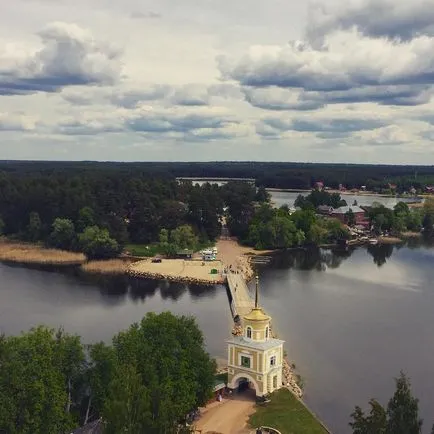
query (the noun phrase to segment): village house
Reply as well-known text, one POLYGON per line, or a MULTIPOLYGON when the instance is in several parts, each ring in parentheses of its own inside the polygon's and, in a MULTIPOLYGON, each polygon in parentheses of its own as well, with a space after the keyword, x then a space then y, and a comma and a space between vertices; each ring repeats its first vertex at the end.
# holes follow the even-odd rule
POLYGON ((348 213, 350 210, 353 212, 355 219, 355 224, 362 226, 368 226, 369 222, 366 216, 365 210, 357 206, 343 206, 332 211, 331 216, 339 220, 343 223, 348 223, 348 213))
POLYGON ((326 215, 331 215, 334 210, 333 207, 326 205, 320 205, 317 207, 317 211, 319 214, 326 215))

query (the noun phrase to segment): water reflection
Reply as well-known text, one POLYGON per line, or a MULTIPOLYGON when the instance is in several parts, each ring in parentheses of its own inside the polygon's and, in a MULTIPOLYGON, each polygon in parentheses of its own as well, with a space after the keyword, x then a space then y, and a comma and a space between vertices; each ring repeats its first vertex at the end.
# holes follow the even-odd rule
MULTIPOLYGON (((419 249, 422 247, 432 247, 434 244, 434 239, 420 238, 410 238, 405 242, 397 244, 385 244, 369 245, 361 247, 353 247, 325 249, 314 247, 299 249, 294 249, 281 252, 273 256, 271 262, 267 266, 277 270, 295 269, 300 270, 309 270, 326 271, 328 268, 335 269, 339 267, 348 259, 352 256, 357 249, 366 249, 367 253, 372 257, 374 263, 379 267, 383 266, 392 256, 394 252, 404 248, 414 249, 419 249)), ((265 268, 265 265, 257 265, 258 270, 265 268)))
POLYGON ((312 249, 287 252, 274 258, 269 267, 260 269, 262 303, 267 312, 272 315, 278 333, 286 342, 285 346, 290 358, 294 360, 306 384, 306 401, 321 416, 334 432, 346 434, 350 432, 348 421, 355 404, 365 405, 372 396, 385 403, 393 392, 393 377, 403 368, 411 378, 415 393, 420 399, 421 416, 431 420, 434 384, 429 378, 434 361, 434 316, 434 292, 432 288, 434 249, 428 247, 432 242, 420 239, 397 245, 377 245, 345 250, 327 249, 312 249))

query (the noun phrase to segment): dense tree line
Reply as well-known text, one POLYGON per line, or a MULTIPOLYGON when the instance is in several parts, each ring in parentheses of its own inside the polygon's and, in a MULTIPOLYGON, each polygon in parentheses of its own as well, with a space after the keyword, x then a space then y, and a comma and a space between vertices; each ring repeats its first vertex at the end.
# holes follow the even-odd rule
POLYGON ((157 315, 150 312, 139 324, 135 324, 115 336, 111 345, 100 343, 89 346, 82 345, 79 337, 67 334, 62 330, 55 331, 44 327, 38 327, 20 336, 0 336, 0 433, 15 434, 56 434, 70 432, 73 428, 102 417, 104 422, 104 432, 109 434, 130 433, 175 433, 178 426, 189 412, 206 402, 210 397, 214 383, 215 363, 205 351, 203 336, 192 317, 176 317, 167 312, 157 315))
POLYGON ((104 257, 116 255, 127 242, 145 244, 159 241, 160 232, 162 228, 172 231, 183 225, 190 225, 201 241, 212 240, 220 234, 224 200, 221 189, 215 185, 194 186, 189 182, 178 184, 174 178, 157 178, 141 172, 74 170, 63 173, 59 171, 30 172, 0 172, 0 209, 2 233, 32 242, 43 241, 53 247, 82 250, 91 257, 104 257))
POLYGON ((389 183, 397 185, 397 192, 407 191, 412 187, 422 191, 426 185, 434 185, 434 166, 411 166, 307 163, 275 162, 176 162, 111 163, 83 162, 21 162, 17 161, 9 162, 0 162, 0 171, 25 175, 37 173, 63 173, 69 176, 90 171, 95 172, 108 171, 130 175, 134 173, 140 173, 159 178, 190 177, 200 177, 255 178, 258 186, 262 185, 269 188, 308 189, 312 188, 317 181, 322 181, 328 186, 335 188, 342 184, 349 188, 358 188, 364 184, 370 190, 380 191, 389 189, 389 183))
POLYGON ((330 193, 324 190, 313 189, 307 196, 299 195, 295 201, 294 205, 303 209, 311 209, 316 210, 319 206, 324 205, 329 206, 335 209, 347 205, 346 201, 342 199, 340 193, 330 193))
POLYGON ((259 249, 281 249, 305 245, 317 245, 327 243, 335 243, 340 240, 344 240, 349 238, 349 232, 342 223, 335 219, 318 216, 313 209, 302 209, 290 214, 287 206, 283 206, 279 209, 274 209, 268 204, 264 204, 255 210, 254 214, 250 222, 247 236, 244 240, 245 243, 259 249))
MULTIPOLYGON (((151 169, 147 172, 143 171, 140 164, 66 163, 62 170, 54 163, 14 163, 0 174, 0 233, 33 242, 43 242, 51 247, 83 251, 89 258, 104 258, 117 255, 127 243, 138 244, 163 243, 165 252, 173 252, 180 248, 191 248, 213 240, 221 233, 221 223, 224 217, 231 233, 250 245, 269 247, 291 246, 303 243, 315 243, 328 242, 346 235, 336 224, 321 220, 306 213, 296 213, 291 219, 282 212, 274 211, 261 214, 258 210, 258 204, 267 203, 270 197, 263 186, 258 188, 245 182, 230 182, 223 186, 206 184, 199 186, 187 181, 178 182, 169 174, 151 169), (195 242, 185 243, 186 239, 195 242), (272 213, 273 218, 266 221, 272 213)), ((416 229, 422 225, 429 231, 433 229, 434 212, 424 210, 424 215, 400 207, 394 211, 378 206, 371 209, 369 216, 377 230, 416 229)), ((304 211, 313 210, 319 205, 326 204, 335 208, 345 204, 339 194, 315 190, 306 197, 299 197, 295 203, 304 211)))

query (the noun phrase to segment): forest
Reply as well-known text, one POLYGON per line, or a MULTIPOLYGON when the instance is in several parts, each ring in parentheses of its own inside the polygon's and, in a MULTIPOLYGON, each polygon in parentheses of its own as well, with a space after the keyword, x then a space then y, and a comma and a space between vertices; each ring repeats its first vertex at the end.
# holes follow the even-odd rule
POLYGON ((51 173, 75 174, 90 171, 98 172, 103 171, 115 172, 121 174, 140 174, 161 178, 190 177, 204 177, 255 178, 257 186, 271 188, 302 189, 311 189, 317 181, 321 181, 331 188, 338 188, 339 184, 345 185, 348 189, 359 188, 364 184, 368 190, 377 191, 387 191, 389 184, 395 184, 397 193, 407 191, 412 187, 420 191, 429 185, 434 185, 434 166, 388 165, 334 164, 279 162, 139 162, 130 163, 110 162, 58 162, 28 161, 0 161, 0 171, 23 174, 36 173, 51 173))
MULTIPOLYGON (((144 245, 159 245, 164 253, 174 253, 183 248, 196 249, 213 241, 221 234, 221 224, 224 215, 231 234, 238 237, 241 242, 259 249, 284 248, 308 244, 334 243, 339 240, 348 238, 348 231, 336 220, 320 218, 315 213, 316 208, 323 204, 337 207, 345 204, 339 194, 314 190, 307 196, 298 198, 295 205, 301 208, 291 215, 287 208, 275 209, 269 204, 269 195, 262 184, 257 188, 247 183, 234 181, 220 187, 214 184, 194 185, 189 181, 178 181, 158 167, 146 172, 140 163, 63 163, 0 163, 0 221, 0 233, 12 239, 44 244, 50 247, 83 252, 90 258, 108 258, 116 256, 127 246, 144 245)), ((404 204, 392 211, 382 206, 372 207, 368 215, 377 232, 388 230, 398 233, 405 230, 419 231, 422 226, 433 229, 434 207, 430 201, 421 212, 411 210, 404 204)), ((351 225, 351 215, 347 221, 351 225)))
POLYGON ((69 334, 62 329, 56 330, 40 326, 18 336, 0 336, 0 434, 50 434, 69 433, 77 427, 102 418, 105 434, 133 433, 183 433, 179 429, 188 413, 207 402, 211 396, 214 385, 216 366, 215 362, 204 349, 204 338, 193 317, 177 317, 168 312, 159 314, 149 313, 138 323, 114 336, 111 345, 100 342, 89 346, 82 343, 79 336, 69 334))

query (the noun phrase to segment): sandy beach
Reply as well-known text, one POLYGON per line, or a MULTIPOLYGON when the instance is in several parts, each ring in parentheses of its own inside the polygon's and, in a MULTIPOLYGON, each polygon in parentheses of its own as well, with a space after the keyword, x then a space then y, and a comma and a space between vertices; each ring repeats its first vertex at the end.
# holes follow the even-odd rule
POLYGON ((229 267, 242 273, 245 280, 248 281, 253 277, 254 272, 251 266, 249 258, 251 256, 272 253, 272 250, 260 250, 262 251, 255 250, 251 247, 240 245, 236 239, 219 239, 216 245, 218 249, 218 259, 221 260, 225 267, 229 267))
POLYGON ((151 258, 133 263, 129 266, 127 272, 131 275, 138 277, 143 277, 161 279, 166 279, 181 282, 181 281, 202 284, 210 284, 223 283, 224 279, 222 275, 223 271, 223 265, 221 261, 184 260, 182 259, 164 259, 159 263, 152 262, 151 258), (213 269, 216 269, 218 273, 212 274, 213 269))

